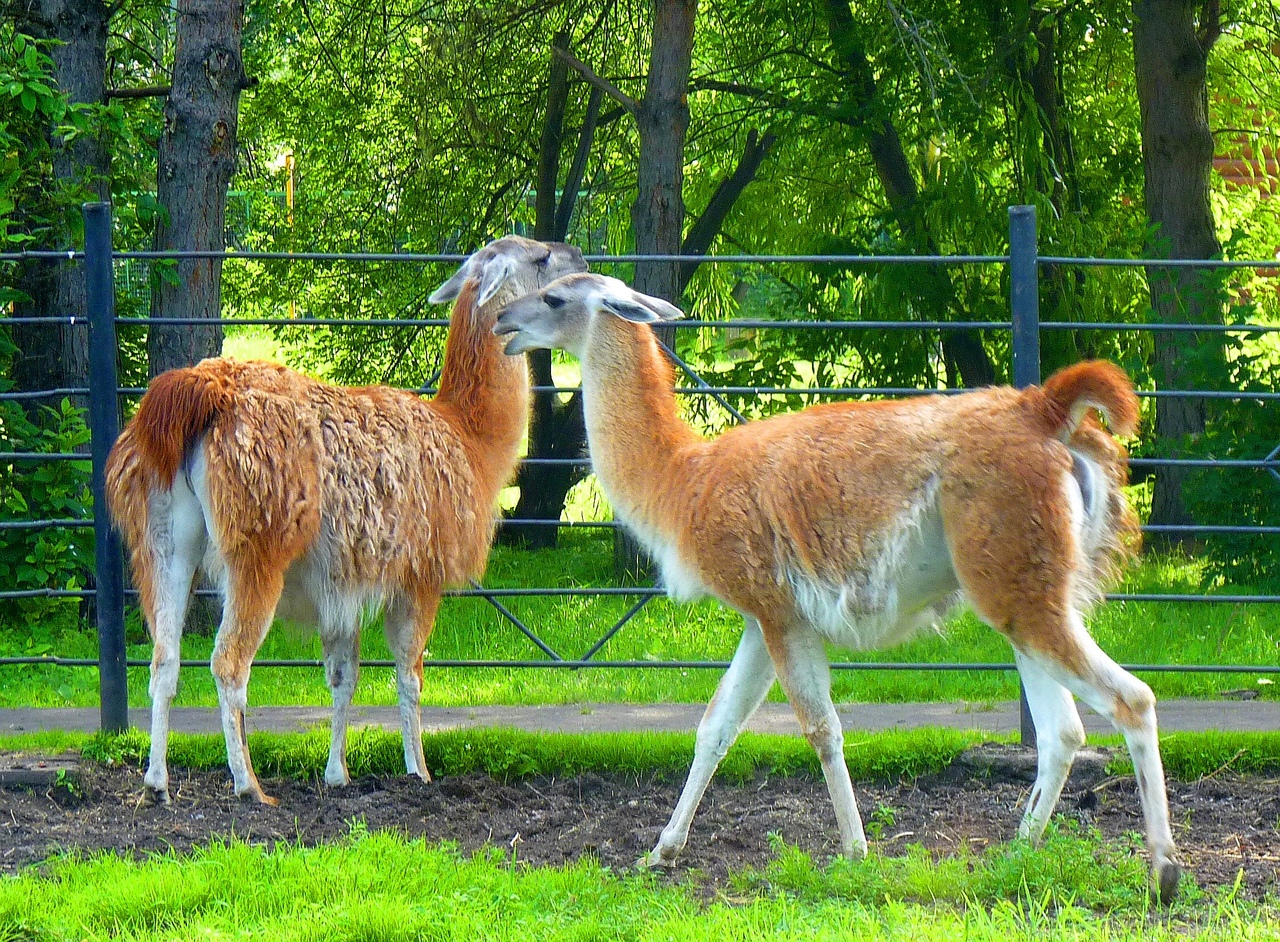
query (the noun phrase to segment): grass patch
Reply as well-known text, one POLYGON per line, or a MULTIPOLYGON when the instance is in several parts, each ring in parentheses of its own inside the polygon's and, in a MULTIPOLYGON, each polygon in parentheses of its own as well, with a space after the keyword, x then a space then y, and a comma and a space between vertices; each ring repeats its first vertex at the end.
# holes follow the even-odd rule
MULTIPOLYGON (((481 772, 506 780, 541 775, 570 776, 588 773, 682 779, 693 757, 693 733, 643 732, 603 733, 539 733, 501 728, 485 728, 425 734, 423 751, 433 775, 457 775, 481 772)), ((968 747, 1004 738, 977 731, 940 728, 867 732, 849 731, 846 736, 846 760, 852 777, 860 782, 911 779, 945 770, 968 747)), ((1210 732, 1170 734, 1161 738, 1161 752, 1168 777, 1190 782, 1214 773, 1269 774, 1280 772, 1280 732, 1210 732)), ((802 738, 743 733, 723 761, 716 775, 740 784, 761 774, 821 776, 821 767, 812 748, 802 738)), ((33 752, 49 754, 78 750, 91 761, 145 763, 149 746, 148 733, 135 729, 119 735, 53 731, 0 736, 0 752, 33 752)), ((321 777, 327 760, 329 730, 318 728, 301 733, 252 733, 249 738, 256 769, 266 775, 308 779, 321 777)), ((353 775, 397 775, 404 772, 400 733, 371 727, 352 730, 348 745, 349 768, 353 775)), ((203 770, 222 769, 227 761, 222 736, 173 733, 168 756, 172 766, 203 770)), ((1092 738, 1092 743, 1118 749, 1107 771, 1118 776, 1132 774, 1131 763, 1119 736, 1092 738)))
POLYGON ((309 848, 278 846, 271 851, 241 843, 218 843, 187 857, 164 855, 135 861, 111 856, 62 858, 0 883, 0 938, 44 940, 102 938, 147 940, 165 938, 375 939, 558 940, 706 940, 911 939, 915 940, 1172 939, 1192 934, 1205 939, 1274 938, 1275 907, 1237 903, 1230 892, 1212 901, 1192 898, 1165 915, 1150 912, 1141 864, 1124 850, 1075 834, 1054 833, 1042 850, 1011 846, 934 865, 923 852, 820 867, 804 855, 785 846, 763 873, 742 875, 732 897, 705 903, 690 886, 672 884, 648 874, 610 872, 588 859, 563 867, 527 867, 496 849, 467 858, 451 848, 363 830, 357 821, 346 841, 309 848))
MULTIPOLYGON (((1174 733, 1160 738, 1161 753, 1167 776, 1190 782, 1209 775, 1230 771, 1239 774, 1267 774, 1280 771, 1280 732, 1233 732, 1209 731, 1192 733, 1174 733)), ((1133 766, 1126 751, 1121 748, 1108 769, 1114 774, 1133 774, 1133 766)), ((1117 737, 1107 737, 1107 743, 1123 746, 1123 742, 1117 737)))
MULTIPOLYGON (((425 734, 423 751, 433 775, 458 775, 480 772, 506 780, 541 775, 571 776, 588 773, 679 779, 686 774, 693 757, 694 737, 692 733, 599 733, 577 734, 536 733, 507 729, 474 729, 425 734)), ((979 732, 931 728, 850 735, 846 744, 846 756, 852 777, 863 782, 912 778, 946 769, 966 748, 991 738, 979 732)), ((727 755, 716 775, 733 782, 751 781, 757 774, 821 776, 821 768, 813 749, 801 738, 745 733, 727 755)), ((248 737, 255 767, 263 775, 313 779, 321 777, 327 761, 329 734, 324 728, 301 733, 254 733, 248 737)), ((0 737, 0 751, 52 752, 78 748, 88 760, 145 763, 150 737, 139 729, 120 734, 42 733, 0 737)), ((352 731, 348 744, 348 762, 351 775, 402 775, 405 763, 398 733, 370 727, 352 731)), ((221 735, 172 734, 168 757, 171 766, 208 770, 225 768, 225 746, 221 735)))
MULTIPOLYGON (((1097 609, 1090 628, 1105 650, 1124 662, 1275 664, 1280 658, 1280 606, 1113 603, 1097 609)), ((720 670, 567 670, 431 668, 425 674, 423 702, 441 706, 599 702, 706 702, 720 677, 720 670)), ((741 618, 711 600, 684 606, 659 598, 651 602, 600 651, 599 658, 627 660, 731 658, 742 631, 741 618)), ((1014 673, 837 672, 833 679, 836 700, 860 702, 965 701, 978 703, 1017 698, 1014 673)), ((613 585, 610 543, 596 533, 563 532, 561 549, 534 552, 495 547, 485 582, 494 587, 613 585)), ((543 657, 528 640, 482 599, 447 599, 442 605, 429 653, 436 659, 518 658, 543 657)), ((634 603, 634 598, 506 598, 504 602, 563 656, 578 657, 634 603)), ((968 612, 951 620, 940 634, 928 633, 894 649, 860 654, 832 651, 838 660, 1011 662, 1009 644, 968 612)), ((95 670, 38 665, 0 667, 0 706, 93 706, 99 702, 95 670)), ((0 625, 0 655, 56 654, 91 658, 97 655, 97 636, 70 616, 53 618, 51 607, 26 624, 0 625)), ((307 705, 331 702, 322 669, 257 669, 248 688, 253 705, 307 705)), ((1199 592, 1202 569, 1194 561, 1166 557, 1146 561, 1125 584, 1126 591, 1199 592)), ((1247 675, 1157 675, 1146 677, 1159 697, 1215 695, 1225 689, 1255 686, 1257 678, 1247 675)), ((277 629, 268 634, 259 659, 320 659, 323 651, 315 634, 277 629)), ((354 700, 359 705, 393 705, 396 701, 394 672, 380 668, 363 670, 354 700)), ((216 691, 208 669, 184 669, 176 705, 216 706, 216 691)), ((136 612, 130 614, 129 657, 149 660, 150 646, 136 612)), ((148 706, 146 667, 129 669, 130 705, 148 706)), ((189 634, 181 641, 184 658, 208 661, 213 639, 189 634)), ((390 656, 378 625, 364 630, 364 656, 375 660, 390 656)), ((1280 695, 1275 685, 1258 689, 1266 697, 1280 695)))

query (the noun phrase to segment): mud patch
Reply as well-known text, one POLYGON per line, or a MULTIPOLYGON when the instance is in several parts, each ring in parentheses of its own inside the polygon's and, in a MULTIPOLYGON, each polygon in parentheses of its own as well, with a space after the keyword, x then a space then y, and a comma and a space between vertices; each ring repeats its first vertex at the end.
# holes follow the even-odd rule
MULTIPOLYGON (((277 808, 249 805, 234 798, 227 773, 172 770, 170 806, 141 804, 141 770, 130 766, 110 768, 86 762, 53 787, 0 787, 0 871, 12 872, 65 850, 121 853, 184 852, 220 836, 270 846, 279 841, 311 844, 342 838, 359 822, 370 829, 392 829, 413 837, 453 841, 466 853, 489 845, 516 849, 520 860, 535 864, 561 864, 588 854, 615 869, 628 869, 653 845, 676 802, 680 783, 588 774, 571 778, 538 777, 506 783, 483 775, 445 777, 430 785, 406 778, 362 778, 343 790, 289 779, 265 780, 267 791, 281 800, 277 808)), ((874 846, 889 856, 914 843, 946 855, 965 845, 975 849, 1013 838, 1030 785, 1026 763, 959 762, 946 773, 903 783, 859 785, 856 794, 874 846)), ((696 870, 710 889, 722 885, 731 871, 763 866, 771 859, 770 832, 824 860, 836 850, 834 817, 824 783, 807 777, 763 777, 746 784, 713 783, 703 802, 674 879, 696 870)), ((1183 862, 1203 887, 1231 884, 1243 869, 1245 892, 1254 899, 1275 891, 1280 873, 1280 791, 1275 780, 1223 775, 1193 783, 1170 782, 1171 815, 1183 862)), ((1105 778, 1100 765, 1085 762, 1065 790, 1058 814, 1099 829, 1108 840, 1125 840, 1143 828, 1133 778, 1105 778)))

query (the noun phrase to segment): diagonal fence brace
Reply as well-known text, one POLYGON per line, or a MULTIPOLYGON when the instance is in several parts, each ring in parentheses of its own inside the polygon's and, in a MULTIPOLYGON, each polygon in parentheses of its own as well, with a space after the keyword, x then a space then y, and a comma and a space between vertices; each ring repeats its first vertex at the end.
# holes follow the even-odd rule
POLYGON ((658 597, 654 595, 646 595, 641 598, 589 649, 580 657, 580 661, 588 661, 623 627, 635 617, 652 599, 658 597))
MULTIPOLYGON (((704 391, 714 389, 707 383, 660 338, 655 335, 655 339, 670 360, 704 391)), ((733 416, 738 424, 745 424, 747 419, 729 403, 720 393, 712 391, 708 394, 733 416)))
POLYGON ((485 591, 483 587, 475 580, 471 578, 470 583, 473 589, 496 609, 542 651, 555 661, 561 661, 565 659, 537 636, 526 624, 495 597, 485 591))

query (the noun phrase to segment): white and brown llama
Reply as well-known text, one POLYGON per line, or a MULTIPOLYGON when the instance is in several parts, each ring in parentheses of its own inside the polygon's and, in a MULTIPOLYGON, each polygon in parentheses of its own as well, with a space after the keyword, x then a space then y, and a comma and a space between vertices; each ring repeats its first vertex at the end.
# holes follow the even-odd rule
POLYGON ((225 603, 211 661, 236 795, 274 804, 257 782, 248 753, 244 715, 251 664, 283 599, 282 611, 318 626, 333 703, 331 746, 324 781, 345 785, 347 713, 358 677, 360 613, 369 606, 383 605, 386 638, 394 657, 407 773, 431 780, 423 756, 419 707, 423 655, 443 590, 482 573, 493 536, 497 493, 512 478, 528 417, 529 379, 525 361, 506 357, 491 330, 500 305, 586 266, 577 248, 507 236, 474 253, 429 300, 454 303, 437 397, 431 401, 388 387, 343 388, 319 382, 277 364, 214 359, 157 376, 110 454, 106 492, 113 519, 125 537, 146 621, 154 641, 150 688, 152 711, 150 762, 143 781, 152 798, 168 801, 167 748, 170 706, 178 685, 180 642, 194 577, 201 570, 217 585, 225 603))
POLYGON ((639 294, 614 278, 576 273, 506 306, 495 327, 510 354, 560 347, 580 358, 588 439, 595 472, 619 519, 629 526, 658 564, 672 597, 712 596, 743 615, 747 626, 736 653, 698 727, 694 762, 674 813, 647 860, 653 865, 669 864, 686 844, 693 815, 718 764, 777 678, 820 758, 846 855, 862 857, 867 846, 843 752, 843 733, 832 701, 825 643, 862 651, 895 644, 937 620, 962 599, 1011 642, 1035 723, 1039 748, 1038 773, 1019 834, 1040 839, 1085 736, 1072 693, 1117 725, 1131 750, 1152 860, 1153 889, 1166 901, 1175 894, 1180 873, 1170 828, 1152 692, 1106 656, 1087 632, 1082 617, 1137 542, 1136 519, 1121 490, 1127 479, 1127 455, 1090 413, 1097 409, 1117 434, 1133 434, 1139 414, 1131 382, 1117 366, 1096 360, 1059 371, 1038 388, 987 388, 962 395, 893 402, 830 404, 750 423, 706 441, 679 419, 671 369, 647 324, 681 316, 671 304, 639 294))

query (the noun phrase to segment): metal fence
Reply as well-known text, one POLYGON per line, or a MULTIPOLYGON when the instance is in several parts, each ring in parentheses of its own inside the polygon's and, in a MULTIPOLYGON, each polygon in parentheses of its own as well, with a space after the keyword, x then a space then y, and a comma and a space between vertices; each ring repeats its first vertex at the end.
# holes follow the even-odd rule
MULTIPOLYGON (((780 255, 721 255, 696 258, 703 263, 826 263, 866 267, 909 264, 1009 266, 1012 318, 1008 321, 832 321, 746 319, 672 322, 676 329, 711 328, 950 331, 982 330, 1011 332, 1013 382, 1020 387, 1040 382, 1040 331, 1077 330, 1262 334, 1280 331, 1280 326, 1256 324, 1041 322, 1038 309, 1040 266, 1180 268, 1276 268, 1275 260, 1117 259, 1039 255, 1034 206, 1011 206, 1009 255, 925 256, 780 255)), ((30 400, 72 396, 88 396, 91 453, 0 452, 0 464, 29 467, 38 462, 91 461, 94 507, 103 508, 104 464, 119 431, 119 397, 144 391, 118 387, 116 325, 205 324, 208 320, 188 318, 116 318, 113 261, 120 259, 203 258, 378 262, 461 262, 466 256, 450 254, 112 251, 110 204, 85 205, 85 252, 32 251, 0 255, 0 261, 83 259, 89 317, 0 318, 0 324, 56 323, 89 330, 89 387, 0 393, 0 400, 30 400)), ((534 668, 724 669, 727 660, 606 660, 596 656, 663 588, 652 586, 486 588, 476 583, 448 594, 483 598, 542 655, 520 660, 425 660, 425 667, 534 668), (622 596, 637 600, 577 658, 559 653, 505 605, 502 599, 531 596, 622 596)), ((126 658, 124 615, 127 591, 119 538, 102 512, 92 518, 0 521, 0 531, 94 527, 96 569, 94 589, 0 589, 0 599, 95 597, 99 643, 98 660, 50 656, 0 657, 0 666, 36 664, 99 668, 102 729, 115 731, 127 727, 127 667, 146 667, 150 662, 126 658)), ((709 396, 740 422, 744 418, 725 397, 731 395, 803 394, 837 396, 948 394, 963 391, 908 388, 735 387, 710 385, 668 347, 673 363, 690 384, 678 387, 680 394, 709 396)), ((1280 478, 1280 445, 1263 458, 1135 458, 1129 463, 1136 468, 1182 467, 1254 469, 1280 478)), ((223 324, 377 327, 446 327, 447 319, 224 319, 223 324)), ((1112 593, 1108 599, 1132 602, 1275 604, 1280 595, 1112 593)), ((1014 671, 1013 663, 835 662, 836 670, 1014 671)), ((1227 673, 1280 673, 1280 665, 1128 664, 1127 669, 1143 672, 1227 673)), ((1280 535, 1280 527, 1242 524, 1144 526, 1145 533, 1280 535)), ((1275 401, 1280 392, 1221 390, 1141 390, 1138 396, 1275 401)), ((602 264, 691 260, 688 256, 588 255, 587 262, 602 264)), ((614 528, 616 523, 509 520, 508 524, 614 528)), ((257 660, 254 666, 321 668, 321 660, 257 660)), ((526 458, 525 464, 589 464, 589 459, 526 458)), ((1024 703, 1022 728, 1024 741, 1034 737, 1024 703)), ((393 661, 362 660, 363 667, 392 667, 393 661)), ((561 387, 534 387, 539 392, 572 392, 561 387)), ((183 660, 182 667, 207 666, 207 661, 183 660)))

